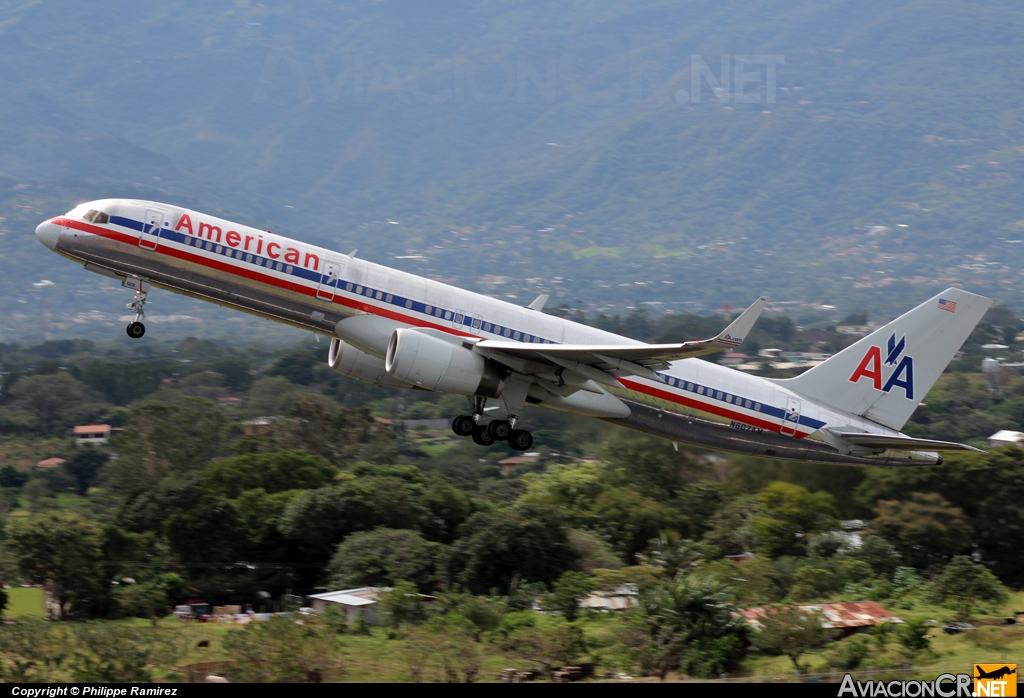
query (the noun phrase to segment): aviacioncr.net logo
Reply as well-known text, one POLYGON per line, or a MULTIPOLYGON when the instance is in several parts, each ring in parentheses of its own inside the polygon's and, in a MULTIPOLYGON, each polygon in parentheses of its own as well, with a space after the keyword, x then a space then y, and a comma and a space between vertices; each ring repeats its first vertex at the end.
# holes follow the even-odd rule
POLYGON ((865 377, 871 381, 875 389, 888 393, 895 388, 903 389, 905 397, 910 400, 914 399, 914 359, 903 353, 906 346, 906 338, 905 334, 897 343, 895 332, 887 340, 886 357, 883 363, 881 346, 871 345, 849 379, 851 383, 857 383, 865 377), (883 375, 888 372, 888 379, 883 375))

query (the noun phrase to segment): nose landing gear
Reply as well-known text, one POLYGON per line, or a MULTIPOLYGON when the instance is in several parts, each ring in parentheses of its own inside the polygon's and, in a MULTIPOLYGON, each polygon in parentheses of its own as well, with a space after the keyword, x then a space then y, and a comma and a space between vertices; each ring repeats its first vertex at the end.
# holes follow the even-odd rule
POLYGON ((533 438, 529 431, 514 428, 518 417, 513 415, 507 420, 493 420, 485 424, 481 422, 487 398, 476 397, 471 399, 473 415, 459 415, 452 420, 452 431, 459 436, 470 436, 475 443, 482 446, 489 446, 498 441, 507 441, 513 450, 522 451, 528 450, 533 444, 533 438))
POLYGON ((136 290, 132 302, 126 305, 126 308, 134 312, 135 316, 134 320, 128 324, 126 331, 129 337, 133 339, 138 339, 145 335, 145 327, 142 321, 145 315, 144 309, 147 295, 148 283, 142 282, 136 290))

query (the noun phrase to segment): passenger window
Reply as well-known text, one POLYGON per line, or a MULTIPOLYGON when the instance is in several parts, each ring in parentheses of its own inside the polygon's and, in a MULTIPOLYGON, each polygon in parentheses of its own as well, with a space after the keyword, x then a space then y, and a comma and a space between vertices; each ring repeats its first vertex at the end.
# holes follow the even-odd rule
POLYGON ((521 335, 518 331, 513 334, 513 339, 518 340, 519 340, 521 335))
POLYGON ((697 389, 697 393, 702 395, 704 394, 704 390, 703 386, 699 386, 697 389))
POLYGON ((346 283, 345 290, 351 292, 353 289, 353 284, 351 283, 346 283))
POLYGON ((393 302, 393 298, 392 294, 387 294, 385 298, 385 301, 389 304, 393 302))
POLYGON ((294 269, 294 267, 290 265, 286 266, 285 270, 287 274, 292 274, 294 269))
POLYGON ((424 313, 428 315, 431 315, 433 311, 433 307, 428 305, 425 308, 424 313))
POLYGON ((511 336, 511 332, 509 328, 505 328, 503 332, 503 334, 506 338, 511 336))
POLYGON ((362 286, 358 286, 357 284, 355 291, 356 293, 361 295, 363 290, 362 286))
POLYGON ((458 324, 463 324, 464 317, 461 313, 457 313, 455 316, 455 322, 458 324))
POLYGON ((481 325, 481 320, 478 318, 473 320, 473 324, 472 325, 474 329, 480 329, 481 325))
POLYGON ((451 320, 452 319, 452 315, 451 311, 446 311, 444 314, 444 318, 447 320, 451 320))
POLYGON ((434 314, 435 316, 440 318, 442 316, 443 310, 440 308, 436 308, 434 314))
POLYGON ((413 306, 413 302, 410 298, 410 300, 406 300, 405 307, 410 310, 413 306))

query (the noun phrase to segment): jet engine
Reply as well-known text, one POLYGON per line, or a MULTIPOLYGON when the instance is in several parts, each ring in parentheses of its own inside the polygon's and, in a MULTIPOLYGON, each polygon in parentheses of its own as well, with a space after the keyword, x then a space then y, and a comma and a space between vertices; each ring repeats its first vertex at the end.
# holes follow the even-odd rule
POLYGON ((397 379, 388 374, 383 360, 366 353, 337 338, 333 338, 330 345, 328 359, 328 364, 331 369, 345 376, 370 384, 386 387, 408 389, 417 389, 414 385, 397 379))
POLYGON ((385 358, 386 372, 395 378, 423 388, 458 394, 498 397, 504 385, 506 374, 500 365, 464 347, 413 329, 398 329, 392 335, 385 358))

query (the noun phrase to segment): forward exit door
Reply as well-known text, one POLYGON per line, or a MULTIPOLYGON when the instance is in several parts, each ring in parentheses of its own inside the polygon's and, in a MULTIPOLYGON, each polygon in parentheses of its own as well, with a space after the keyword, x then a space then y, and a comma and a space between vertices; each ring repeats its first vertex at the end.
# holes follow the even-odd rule
POLYGON ((801 410, 801 405, 800 401, 788 396, 787 401, 786 411, 784 416, 781 430, 781 434, 794 437, 796 436, 801 410))
POLYGON ((335 293, 337 292, 340 275, 340 263, 329 261, 325 261, 321 278, 317 291, 317 298, 324 300, 333 300, 335 293))
POLYGON ((161 232, 164 226, 164 212, 151 209, 147 209, 145 213, 142 232, 139 239, 139 246, 145 249, 154 250, 156 249, 161 232))

